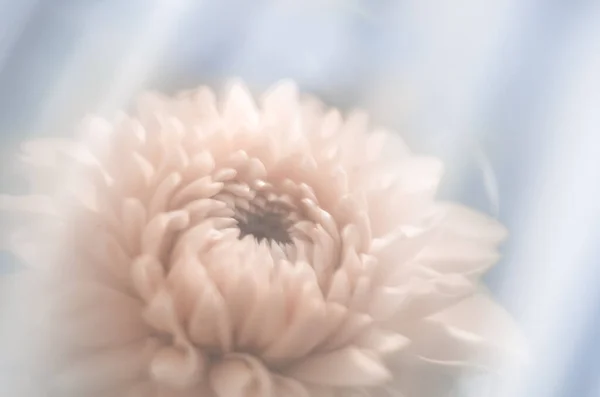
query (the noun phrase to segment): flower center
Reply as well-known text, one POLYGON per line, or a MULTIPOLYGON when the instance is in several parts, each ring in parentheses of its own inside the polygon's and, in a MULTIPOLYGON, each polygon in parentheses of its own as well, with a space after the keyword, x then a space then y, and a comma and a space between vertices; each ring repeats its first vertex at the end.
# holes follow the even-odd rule
POLYGON ((291 244, 292 240, 289 231, 291 224, 290 220, 288 219, 289 211, 276 203, 270 202, 261 205, 261 203, 250 202, 248 208, 236 208, 234 218, 240 231, 239 238, 242 239, 248 235, 252 235, 259 243, 265 240, 269 243, 287 244, 291 244))

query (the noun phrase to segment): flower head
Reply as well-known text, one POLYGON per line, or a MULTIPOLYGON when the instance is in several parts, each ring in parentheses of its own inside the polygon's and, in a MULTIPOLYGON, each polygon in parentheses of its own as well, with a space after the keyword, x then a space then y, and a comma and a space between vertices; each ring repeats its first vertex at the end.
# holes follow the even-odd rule
POLYGON ((370 131, 367 116, 357 111, 346 117, 311 98, 300 98, 293 83, 282 83, 267 93, 258 105, 243 86, 235 83, 219 105, 210 90, 202 88, 168 98, 150 94, 141 99, 135 117, 124 116, 112 123, 96 117, 85 120, 84 135, 78 142, 30 144, 27 158, 41 176, 49 170, 61 174, 60 189, 41 189, 22 206, 42 212, 34 228, 13 241, 14 250, 37 268, 34 272, 44 285, 35 289, 41 299, 30 312, 43 323, 44 347, 37 352, 40 384, 54 396, 205 396, 224 397, 394 395, 413 397, 430 395, 431 375, 440 368, 482 367, 493 364, 503 346, 482 325, 504 326, 510 322, 479 290, 478 277, 497 260, 496 246, 504 238, 505 230, 491 219, 460 206, 435 201, 435 192, 443 168, 438 160, 412 154, 397 136, 382 130, 370 131), (494 322, 482 319, 494 314, 494 322))

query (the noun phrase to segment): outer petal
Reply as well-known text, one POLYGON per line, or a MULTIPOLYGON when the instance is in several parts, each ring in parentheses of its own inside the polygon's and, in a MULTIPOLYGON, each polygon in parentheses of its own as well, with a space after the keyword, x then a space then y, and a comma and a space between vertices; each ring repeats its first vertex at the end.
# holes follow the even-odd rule
POLYGON ((442 230, 450 234, 466 239, 476 241, 482 244, 496 245, 502 241, 507 237, 507 229, 499 223, 493 218, 464 206, 454 203, 439 203, 435 206, 445 213, 444 220, 440 226, 442 230))
POLYGON ((391 375, 389 371, 378 358, 377 356, 365 350, 361 350, 356 348, 346 348, 320 355, 314 355, 285 371, 286 374, 296 379, 306 382, 328 386, 365 386, 378 385, 390 379, 391 375))
MULTIPOLYGON (((475 363, 497 368, 502 365, 515 364, 527 359, 527 343, 511 316, 500 306, 491 300, 489 296, 483 293, 473 295, 458 304, 432 316, 428 320, 431 324, 443 327, 448 335, 454 336, 455 340, 462 341, 466 349, 473 348, 475 363)), ((447 361, 460 358, 459 356, 450 354, 443 358, 444 350, 438 350, 439 356, 432 355, 427 357, 434 360, 438 358, 447 361)))

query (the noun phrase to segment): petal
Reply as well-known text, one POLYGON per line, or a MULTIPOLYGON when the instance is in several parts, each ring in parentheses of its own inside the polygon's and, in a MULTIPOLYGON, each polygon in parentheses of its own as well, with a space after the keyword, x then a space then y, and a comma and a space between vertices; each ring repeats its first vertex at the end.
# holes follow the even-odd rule
POLYGON ((357 345, 364 349, 377 352, 383 355, 396 352, 404 348, 410 344, 410 339, 398 333, 377 328, 373 328, 362 335, 357 339, 357 345))
POLYGON ((258 289, 259 295, 251 311, 246 313, 247 318, 239 334, 239 344, 242 346, 252 347, 261 349, 265 347, 281 336, 281 331, 285 325, 286 317, 286 304, 283 290, 279 284, 271 285, 269 289, 261 288, 258 289))
POLYGON ((295 310, 293 317, 286 328, 275 342, 265 350, 264 354, 265 360, 285 360, 300 357, 307 353, 324 339, 327 331, 326 322, 326 310, 323 301, 316 299, 312 299, 306 296, 298 296, 298 305, 295 310))
POLYGON ((293 81, 282 81, 265 93, 262 100, 262 104, 266 118, 272 118, 276 120, 289 120, 297 110, 298 96, 298 89, 296 85, 293 81))
POLYGON ((445 215, 440 228, 446 232, 466 239, 471 239, 482 243, 497 244, 504 240, 507 236, 507 229, 494 219, 484 214, 458 204, 450 203, 440 203, 436 205, 445 215))
POLYGON ((376 289, 371 298, 370 305, 367 312, 375 319, 379 321, 384 321, 392 317, 405 302, 408 296, 408 291, 404 288, 380 287, 376 289))
POLYGON ((351 342, 355 338, 362 333, 372 325, 374 321, 372 317, 367 314, 350 312, 343 322, 337 332, 335 332, 327 342, 325 346, 329 349, 337 349, 351 342))
POLYGON ((175 338, 176 343, 185 343, 187 339, 183 330, 172 296, 164 288, 159 290, 149 303, 144 311, 143 315, 146 322, 156 329, 163 332, 167 333, 175 338))
POLYGON ((204 285, 202 293, 197 299, 194 305, 189 322, 188 328, 190 339, 200 346, 215 347, 219 346, 222 351, 227 352, 231 350, 232 346, 232 333, 228 310, 225 302, 222 296, 214 285, 207 281, 204 285))
POLYGON ((197 384, 202 380, 204 370, 206 365, 204 357, 197 351, 193 347, 189 345, 182 349, 173 347, 166 347, 157 352, 150 366, 150 370, 153 377, 161 383, 169 385, 175 388, 182 389, 188 388, 197 384))
POLYGON ((493 247, 470 240, 459 238, 455 238, 445 237, 433 242, 422 250, 419 254, 418 259, 418 263, 431 268, 441 273, 461 273, 467 275, 480 275, 496 262, 500 256, 493 247))
POLYGON ((155 257, 148 255, 142 255, 134 260, 131 266, 131 277, 135 288, 140 295, 144 300, 149 301, 158 291, 164 281, 164 270, 161 263, 155 257))
POLYGON ((376 282, 386 283, 387 278, 408 262, 417 257, 430 243, 438 233, 435 227, 414 227, 400 226, 391 232, 372 241, 370 249, 370 253, 376 257, 378 261, 378 266, 375 275, 376 282))
POLYGON ((252 397, 256 396, 265 397, 280 397, 273 394, 273 383, 269 371, 257 360, 251 356, 240 354, 232 354, 213 366, 210 372, 209 377, 210 384, 217 397, 252 397))
POLYGON ((223 108, 223 118, 227 124, 227 130, 233 133, 237 132, 240 127, 254 127, 257 125, 259 120, 257 108, 253 98, 247 87, 240 82, 234 82, 230 88, 223 108))
POLYGON ((142 252, 147 255, 154 256, 161 259, 165 256, 169 243, 172 241, 173 235, 187 227, 189 223, 189 214, 184 211, 175 211, 167 213, 160 213, 150 220, 143 233, 142 238, 142 252))
POLYGON ((345 348, 321 355, 310 356, 305 360, 289 369, 285 370, 285 374, 301 381, 320 385, 345 387, 368 386, 375 386, 380 385, 390 379, 391 375, 387 369, 379 359, 374 355, 362 350, 355 348, 345 348))
POLYGON ((511 316, 504 309, 494 302, 485 293, 478 293, 443 311, 432 316, 428 320, 433 324, 443 327, 448 335, 463 342, 466 351, 470 348, 481 350, 478 359, 482 365, 491 365, 497 368, 497 364, 514 364, 528 359, 527 343, 511 316))
POLYGON ((474 292, 478 287, 467 278, 457 274, 452 274, 444 276, 433 278, 424 279, 415 277, 407 284, 408 291, 407 298, 403 301, 401 306, 394 316, 394 322, 400 324, 409 324, 416 319, 427 317, 446 308, 453 306, 474 292))

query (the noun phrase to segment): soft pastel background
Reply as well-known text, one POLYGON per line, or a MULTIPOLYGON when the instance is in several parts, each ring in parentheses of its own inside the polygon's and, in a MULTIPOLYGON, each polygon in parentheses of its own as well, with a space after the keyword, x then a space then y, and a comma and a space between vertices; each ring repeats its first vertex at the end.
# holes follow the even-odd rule
MULTIPOLYGON (((372 112, 375 122, 396 128, 416 150, 440 156, 449 164, 442 193, 498 217, 511 231, 504 259, 486 279, 493 292, 518 319, 531 343, 533 363, 489 394, 505 397, 600 397, 600 125, 600 1, 561 0, 282 0, 278 1, 212 0, 0 0, 0 158, 2 190, 20 190, 19 179, 11 172, 10 157, 21 140, 36 136, 69 135, 78 119, 87 112, 109 113, 124 106, 143 87, 171 92, 205 83, 218 87, 230 76, 241 76, 256 92, 283 77, 295 78, 304 90, 320 95, 330 103, 343 108, 364 107, 372 112)), ((5 255, 0 262, 1 272, 13 271, 16 265, 5 255)), ((476 397, 489 395, 477 390, 476 397)))

